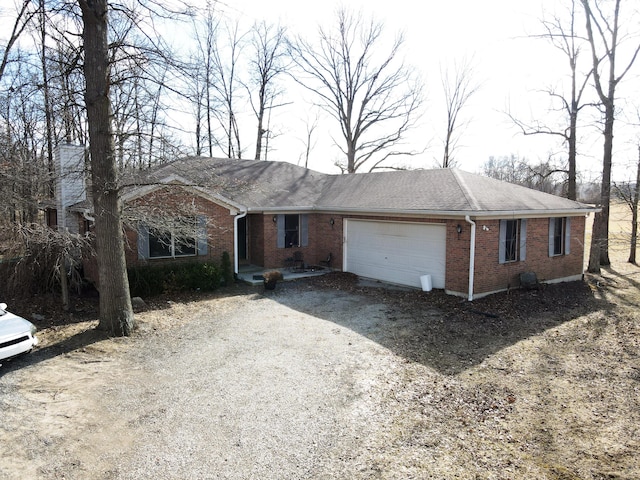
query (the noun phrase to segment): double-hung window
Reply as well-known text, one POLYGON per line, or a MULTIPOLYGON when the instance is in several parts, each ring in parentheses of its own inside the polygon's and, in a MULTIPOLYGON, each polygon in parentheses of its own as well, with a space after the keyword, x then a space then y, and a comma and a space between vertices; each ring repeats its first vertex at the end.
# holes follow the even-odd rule
POLYGON ((570 252, 570 223, 571 217, 554 217, 549 219, 549 256, 557 256, 568 255, 570 252))
POLYGON ((499 259, 499 263, 508 263, 526 260, 526 219, 510 219, 500 221, 500 228, 499 259))
POLYGON ((308 215, 304 214, 280 214, 276 216, 277 228, 277 248, 295 248, 303 246, 308 246, 308 215))

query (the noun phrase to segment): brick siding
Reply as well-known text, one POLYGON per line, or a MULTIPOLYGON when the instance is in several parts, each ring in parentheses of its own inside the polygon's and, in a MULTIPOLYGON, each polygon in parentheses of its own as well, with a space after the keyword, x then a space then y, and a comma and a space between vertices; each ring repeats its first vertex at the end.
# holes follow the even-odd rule
POLYGON ((127 264, 130 266, 138 264, 150 264, 201 261, 209 261, 219 264, 223 252, 228 252, 233 262, 234 246, 234 217, 230 213, 229 209, 198 196, 181 187, 168 186, 144 196, 131 202, 133 207, 152 207, 157 205, 170 216, 173 211, 177 216, 185 205, 189 206, 193 205, 197 214, 205 216, 207 221, 206 227, 208 240, 207 255, 190 256, 168 259, 140 259, 138 255, 137 240, 137 232, 127 229, 126 234, 127 243, 126 254, 127 264))
POLYGON ((252 257, 251 262, 269 268, 280 268, 286 266, 286 259, 292 257, 294 251, 302 251, 305 264, 312 265, 319 265, 321 260, 325 260, 330 252, 332 256, 331 268, 342 269, 342 235, 343 225, 342 218, 336 215, 309 213, 308 218, 308 246, 285 248, 277 248, 277 224, 273 220, 273 214, 261 215, 254 215, 251 222, 251 228, 257 228, 258 233, 254 234, 250 233, 251 240, 256 242, 252 249, 252 255, 260 255, 260 251, 263 252, 262 263, 258 263, 258 259, 252 257))
MULTIPOLYGON (((525 272, 535 272, 539 281, 543 282, 555 279, 565 278, 582 274, 583 268, 585 217, 572 217, 570 231, 570 253, 566 255, 549 257, 548 250, 549 218, 535 218, 527 220, 526 249, 526 260, 500 264, 498 251, 499 239, 499 220, 477 221, 474 287, 474 294, 478 294, 504 290, 520 286, 519 275, 525 272)), ((468 288, 469 248, 470 225, 465 222, 460 240, 452 240, 455 226, 449 225, 447 239, 447 277, 446 288, 453 292, 466 293, 468 288)))
MULTIPOLYGON (((332 268, 341 270, 343 258, 343 230, 345 218, 379 221, 391 221, 421 223, 446 223, 446 274, 445 287, 447 291, 466 295, 468 291, 469 253, 471 225, 461 219, 448 220, 431 218, 420 219, 392 216, 351 215, 346 216, 318 213, 308 213, 308 247, 277 248, 277 223, 273 221, 274 214, 255 213, 247 215, 248 261, 252 264, 268 268, 283 268, 296 250, 302 251, 305 264, 318 265, 332 253, 332 268), (463 229, 459 235, 456 229, 459 224, 463 229)), ((530 271, 535 272, 540 282, 580 275, 583 270, 583 249, 585 217, 572 217, 570 255, 548 257, 549 218, 533 218, 527 220, 527 240, 526 261, 499 264, 499 220, 477 220, 474 289, 474 295, 519 287, 519 274, 530 271)), ((161 205, 167 211, 178 211, 181 205, 194 205, 198 214, 207 216, 208 252, 206 256, 139 260, 137 249, 137 231, 126 230, 126 252, 127 264, 174 262, 199 260, 219 263, 223 251, 229 252, 233 266, 234 244, 234 218, 226 208, 196 195, 183 188, 169 186, 131 202, 136 206, 148 206, 161 205)), ((85 267, 85 273, 98 280, 90 258, 85 267)))

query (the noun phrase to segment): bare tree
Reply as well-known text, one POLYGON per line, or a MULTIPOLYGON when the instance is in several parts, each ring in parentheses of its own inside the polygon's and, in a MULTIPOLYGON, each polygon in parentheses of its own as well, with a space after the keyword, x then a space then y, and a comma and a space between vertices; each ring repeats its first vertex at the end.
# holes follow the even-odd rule
MULTIPOLYGON (((585 12, 587 36, 591 48, 595 89, 603 107, 603 133, 604 141, 603 164, 600 205, 602 210, 595 215, 588 267, 590 273, 599 273, 601 265, 610 265, 608 246, 609 221, 611 188, 611 173, 613 154, 613 146, 614 124, 616 116, 615 104, 616 88, 632 67, 640 51, 640 44, 637 40, 638 30, 631 36, 620 29, 620 11, 622 0, 615 0, 608 2, 601 0, 581 0, 585 12), (628 50, 630 55, 620 71, 616 67, 618 49, 623 42, 630 39, 635 43, 628 50), (608 10, 610 4, 612 9, 608 10)), ((638 27, 637 16, 630 24, 638 27)), ((626 19, 635 17, 631 15, 626 19)))
POLYGON ((238 99, 238 88, 239 84, 237 68, 245 37, 239 32, 239 22, 225 25, 227 45, 223 46, 219 35, 215 36, 212 61, 215 78, 214 88, 217 93, 220 109, 214 112, 220 126, 225 133, 225 145, 220 145, 229 158, 242 158, 241 142, 236 107, 238 99))
POLYGON ((583 103, 582 98, 592 74, 592 69, 588 69, 587 73, 582 73, 579 68, 579 59, 583 44, 583 39, 578 36, 576 25, 576 0, 571 1, 566 21, 558 15, 554 15, 541 21, 545 33, 536 36, 548 41, 565 56, 569 69, 570 93, 566 94, 552 87, 544 91, 551 98, 552 102, 560 102, 557 110, 562 112, 567 122, 557 127, 553 127, 538 121, 533 124, 528 124, 509 114, 510 118, 521 130, 524 135, 548 135, 558 137, 567 145, 567 198, 576 200, 577 196, 576 186, 577 166, 577 142, 578 120, 579 113, 585 106, 594 106, 589 103, 583 103))
POLYGON ((36 221, 38 207, 48 184, 48 171, 46 163, 46 134, 42 104, 41 78, 37 66, 31 63, 31 57, 18 51, 17 60, 10 69, 5 71, 5 80, 9 82, 8 92, 0 97, 0 121, 3 125, 4 139, 0 152, 0 162, 5 168, 1 169, 2 185, 0 185, 6 218, 15 223, 36 221))
POLYGON ((12 26, 8 41, 2 52, 2 57, 0 60, 0 78, 1 80, 8 64, 9 64, 11 56, 11 52, 19 38, 37 13, 37 11, 30 8, 33 4, 31 0, 23 0, 17 12, 17 14, 12 26))
POLYGON ((262 140, 269 129, 264 116, 274 108, 285 104, 273 103, 283 92, 276 87, 276 79, 285 72, 287 64, 286 40, 284 27, 270 25, 264 22, 254 24, 250 43, 252 50, 249 59, 249 69, 250 81, 247 87, 252 108, 257 120, 257 127, 255 159, 260 160, 262 156, 263 146, 262 140))
POLYGON ((453 68, 452 72, 448 69, 441 70, 441 78, 445 99, 447 115, 447 124, 446 133, 444 141, 444 150, 441 168, 447 168, 456 167, 456 162, 454 156, 462 132, 469 122, 468 120, 464 121, 460 118, 461 111, 468 103, 471 97, 478 91, 479 87, 474 81, 473 76, 473 68, 472 64, 469 60, 465 59, 460 63, 455 62, 453 68))
POLYGON ((482 175, 511 183, 512 183, 548 193, 557 194, 562 187, 562 181, 558 178, 558 174, 565 172, 554 166, 550 160, 533 164, 529 163, 525 158, 521 158, 513 154, 511 155, 497 158, 492 156, 482 165, 482 175))
POLYGON ((100 289, 100 318, 99 327, 117 336, 130 335, 134 327, 134 319, 129 290, 126 265, 116 163, 111 122, 111 106, 109 96, 110 82, 108 28, 108 0, 77 0, 81 9, 84 28, 82 35, 85 55, 84 72, 86 80, 85 101, 89 127, 93 204, 95 215, 95 228, 97 259, 100 289))
POLYGON ((4 245, 7 249, 7 254, 16 260, 0 266, 4 280, 0 286, 0 293, 5 295, 11 292, 21 292, 25 294, 35 294, 60 290, 64 310, 70 309, 69 287, 80 289, 82 282, 80 271, 82 255, 91 252, 91 243, 90 238, 63 230, 56 230, 39 223, 14 224, 8 231, 0 227, 0 234, 5 241, 4 245))
POLYGON ((399 34, 388 48, 384 46, 383 25, 374 20, 366 21, 361 14, 356 15, 342 7, 337 13, 335 30, 327 30, 320 26, 318 42, 310 42, 299 37, 290 44, 291 57, 301 72, 294 75, 294 79, 318 96, 320 107, 329 113, 339 124, 343 143, 338 146, 346 158, 343 167, 348 173, 355 173, 369 163, 369 170, 383 167, 382 163, 391 156, 416 154, 416 151, 393 150, 401 145, 407 131, 414 127, 422 104, 422 87, 412 69, 405 65, 400 58, 403 36, 399 34))
POLYGON ((308 169, 308 164, 310 156, 311 151, 314 147, 317 141, 314 138, 314 133, 318 127, 319 117, 317 111, 315 117, 311 121, 308 117, 305 123, 306 128, 305 137, 302 141, 305 148, 304 153, 300 155, 300 158, 304 157, 304 167, 308 169))
POLYGON ((195 108, 196 126, 195 130, 196 140, 196 154, 201 156, 203 148, 202 141, 206 142, 209 157, 213 157, 213 149, 216 144, 214 134, 213 113, 216 108, 214 89, 215 78, 214 58, 215 40, 218 33, 219 21, 215 18, 213 5, 208 1, 204 13, 196 18, 194 25, 196 48, 189 65, 186 69, 186 75, 189 92, 189 97, 195 108))
POLYGON ((40 0, 39 9, 39 24, 40 56, 42 73, 43 107, 45 113, 46 133, 46 145, 47 165, 50 171, 53 172, 53 146, 54 137, 51 98, 50 90, 49 71, 46 53, 47 53, 46 42, 47 37, 46 30, 46 19, 45 0, 40 0))
POLYGON ((633 264, 637 264, 636 257, 638 230, 638 206, 640 198, 640 143, 638 146, 638 158, 636 170, 636 178, 635 183, 630 181, 624 182, 614 182, 614 188, 619 198, 630 208, 632 215, 631 225, 630 252, 628 262, 633 264))
POLYGON ((48 61, 51 74, 50 80, 52 95, 51 105, 53 110, 54 130, 54 144, 59 142, 88 144, 87 122, 83 102, 84 79, 81 67, 81 46, 73 43, 62 34, 52 31, 50 25, 48 32, 52 46, 49 50, 48 61))

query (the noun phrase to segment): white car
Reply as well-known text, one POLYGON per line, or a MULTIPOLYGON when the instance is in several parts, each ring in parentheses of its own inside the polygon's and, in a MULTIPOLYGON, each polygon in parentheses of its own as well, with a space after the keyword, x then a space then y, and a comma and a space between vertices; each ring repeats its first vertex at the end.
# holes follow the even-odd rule
POLYGON ((9 358, 31 351, 33 347, 38 344, 38 340, 35 335, 36 327, 30 322, 6 310, 7 306, 6 303, 0 303, 0 361, 9 358))

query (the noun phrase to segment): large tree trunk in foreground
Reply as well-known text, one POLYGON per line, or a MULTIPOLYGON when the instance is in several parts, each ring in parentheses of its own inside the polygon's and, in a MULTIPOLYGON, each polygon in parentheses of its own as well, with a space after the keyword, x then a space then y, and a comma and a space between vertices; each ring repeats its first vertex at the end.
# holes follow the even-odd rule
POLYGON ((95 225, 97 260, 99 272, 100 307, 100 320, 98 328, 117 336, 129 335, 133 331, 134 321, 127 276, 120 203, 118 196, 117 177, 111 121, 111 109, 109 97, 109 73, 107 27, 107 0, 78 0, 82 11, 84 27, 83 33, 85 57, 84 73, 86 82, 85 98, 89 129, 93 203, 95 215, 95 225))

